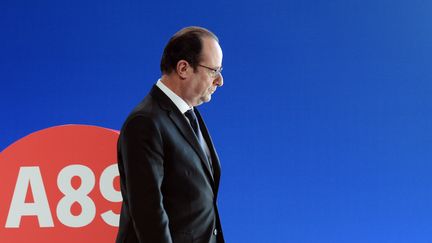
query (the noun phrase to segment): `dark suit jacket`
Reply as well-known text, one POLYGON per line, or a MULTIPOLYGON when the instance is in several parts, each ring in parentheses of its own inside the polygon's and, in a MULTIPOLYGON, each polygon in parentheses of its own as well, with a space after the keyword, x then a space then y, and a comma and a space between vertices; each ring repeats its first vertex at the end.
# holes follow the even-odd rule
POLYGON ((215 242, 220 243, 224 242, 216 203, 220 176, 220 163, 207 129, 198 111, 196 111, 201 130, 210 150, 213 169, 212 173, 205 156, 193 131, 188 122, 175 105, 158 87, 154 86, 150 92, 145 98, 132 112, 123 125, 118 142, 118 163, 123 201, 121 212, 119 230, 116 242, 168 243, 189 242, 215 242))

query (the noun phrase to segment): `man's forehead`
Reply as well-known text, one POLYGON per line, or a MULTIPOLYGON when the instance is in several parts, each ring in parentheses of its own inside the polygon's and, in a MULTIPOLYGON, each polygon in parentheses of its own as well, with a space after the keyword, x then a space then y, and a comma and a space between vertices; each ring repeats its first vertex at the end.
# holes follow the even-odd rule
MULTIPOLYGON (((204 59, 222 59, 222 52, 221 48, 219 44, 215 39, 209 37, 207 38, 203 38, 203 42, 202 57, 204 59)), ((218 61, 220 60, 215 60, 218 61)))

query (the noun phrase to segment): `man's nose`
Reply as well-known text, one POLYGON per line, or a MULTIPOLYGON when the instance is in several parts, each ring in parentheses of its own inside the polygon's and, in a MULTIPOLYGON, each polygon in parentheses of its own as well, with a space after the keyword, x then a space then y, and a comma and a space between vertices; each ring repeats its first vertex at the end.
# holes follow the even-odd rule
POLYGON ((221 73, 220 72, 214 81, 214 84, 218 86, 219 87, 223 86, 223 77, 221 73))

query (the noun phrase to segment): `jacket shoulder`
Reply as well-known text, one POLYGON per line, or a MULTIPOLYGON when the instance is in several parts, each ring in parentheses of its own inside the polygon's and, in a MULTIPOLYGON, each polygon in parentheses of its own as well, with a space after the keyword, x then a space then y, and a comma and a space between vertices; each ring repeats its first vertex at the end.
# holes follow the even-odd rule
POLYGON ((130 112, 123 125, 122 130, 127 126, 127 124, 136 119, 147 119, 154 120, 161 116, 163 110, 162 110, 160 105, 157 100, 156 100, 149 94, 130 112))

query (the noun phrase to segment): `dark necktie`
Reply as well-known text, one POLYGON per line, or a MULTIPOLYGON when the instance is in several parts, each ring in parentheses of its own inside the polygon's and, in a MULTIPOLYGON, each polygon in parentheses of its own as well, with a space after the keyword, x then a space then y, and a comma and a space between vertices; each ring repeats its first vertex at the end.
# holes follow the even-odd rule
POLYGON ((189 110, 188 110, 184 113, 185 115, 188 119, 193 130, 202 149, 207 158, 207 161, 209 165, 212 172, 213 172, 213 169, 211 164, 211 160, 209 156, 206 151, 206 145, 204 144, 203 137, 201 133, 196 115, 192 108, 189 110))
POLYGON ((194 132, 198 139, 199 141, 200 135, 200 131, 198 121, 194 111, 192 110, 194 109, 190 109, 185 112, 185 116, 187 117, 194 132))

